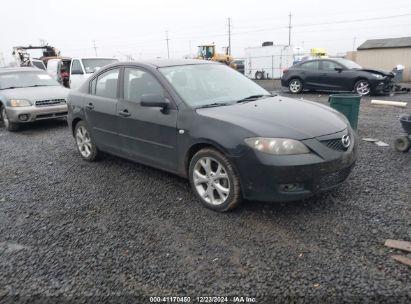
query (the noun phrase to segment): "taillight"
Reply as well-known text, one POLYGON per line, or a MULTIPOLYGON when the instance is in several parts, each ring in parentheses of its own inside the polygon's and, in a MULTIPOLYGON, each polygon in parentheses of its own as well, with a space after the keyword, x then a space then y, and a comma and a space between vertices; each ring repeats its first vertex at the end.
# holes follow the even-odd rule
POLYGON ((284 69, 283 72, 283 74, 286 74, 288 71, 288 69, 284 69))

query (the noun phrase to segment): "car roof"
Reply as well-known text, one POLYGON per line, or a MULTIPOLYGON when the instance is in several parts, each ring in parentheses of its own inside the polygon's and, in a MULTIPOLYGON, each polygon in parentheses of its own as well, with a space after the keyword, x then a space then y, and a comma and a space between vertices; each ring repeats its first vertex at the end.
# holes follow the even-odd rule
POLYGON ((0 74, 10 73, 23 72, 33 72, 31 71, 40 72, 38 71, 44 72, 44 71, 35 67, 8 67, 4 68, 0 68, 0 74))
POLYGON ((149 65, 158 68, 165 67, 178 66, 189 65, 210 64, 219 64, 216 62, 206 60, 192 59, 156 59, 154 60, 143 60, 139 61, 121 62, 114 63, 113 65, 149 65))

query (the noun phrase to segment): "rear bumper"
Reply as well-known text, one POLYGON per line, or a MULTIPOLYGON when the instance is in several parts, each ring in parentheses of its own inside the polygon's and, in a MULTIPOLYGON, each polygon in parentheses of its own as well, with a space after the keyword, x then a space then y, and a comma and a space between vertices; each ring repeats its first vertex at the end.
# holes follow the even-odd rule
POLYGON ((38 107, 34 106, 22 107, 14 107, 16 108, 9 107, 6 109, 8 118, 10 122, 17 123, 23 123, 36 121, 41 120, 59 118, 63 118, 67 117, 68 109, 66 103, 61 105, 47 106, 38 107))
POLYGON ((314 153, 302 155, 274 156, 251 151, 239 159, 233 159, 239 172, 243 194, 244 198, 249 200, 275 202, 282 202, 293 201, 307 198, 324 191, 337 187, 347 179, 355 164, 357 147, 357 140, 355 139, 354 145, 345 152, 329 152, 330 157, 325 159, 314 153))

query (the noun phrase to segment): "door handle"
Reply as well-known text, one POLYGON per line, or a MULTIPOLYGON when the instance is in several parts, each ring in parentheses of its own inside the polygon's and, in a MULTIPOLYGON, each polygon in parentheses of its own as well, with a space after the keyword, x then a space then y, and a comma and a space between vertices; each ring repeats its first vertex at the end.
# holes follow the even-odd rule
POLYGON ((132 114, 131 113, 130 114, 126 108, 125 110, 118 112, 119 115, 123 117, 128 117, 132 114))
POLYGON ((90 110, 93 110, 94 109, 94 105, 91 103, 90 103, 86 105, 86 108, 90 110))

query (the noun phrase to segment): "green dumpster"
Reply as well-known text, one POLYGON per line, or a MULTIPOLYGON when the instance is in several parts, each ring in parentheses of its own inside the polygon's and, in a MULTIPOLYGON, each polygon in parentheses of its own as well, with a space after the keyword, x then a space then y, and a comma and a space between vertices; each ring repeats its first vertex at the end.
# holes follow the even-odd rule
POLYGON ((329 103, 331 107, 345 115, 349 121, 353 129, 357 129, 359 110, 361 96, 356 94, 335 94, 329 96, 329 103))

